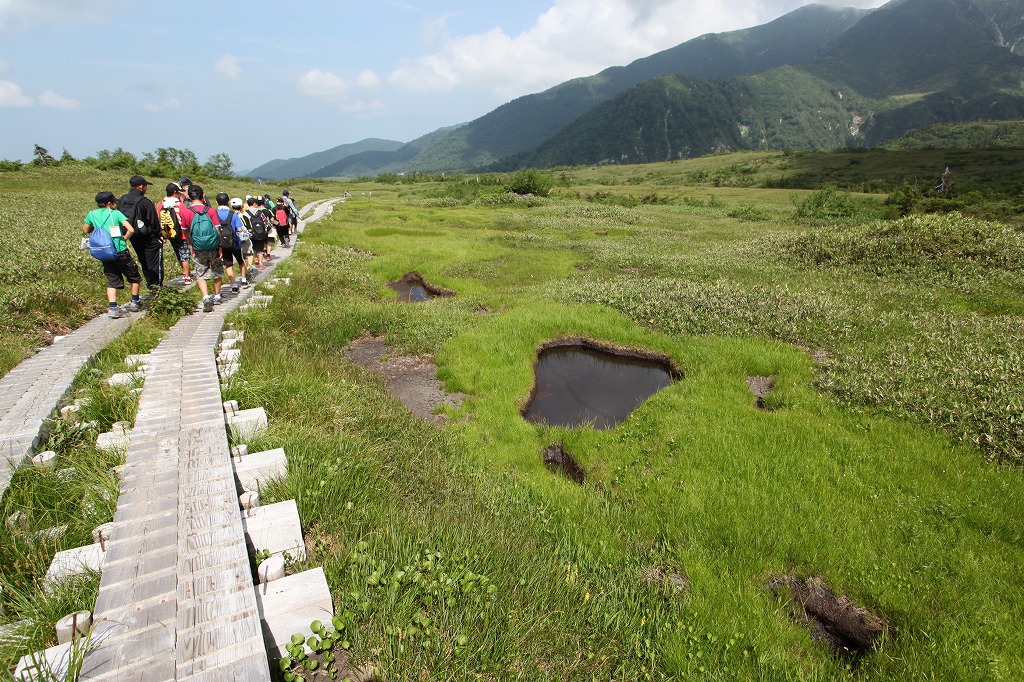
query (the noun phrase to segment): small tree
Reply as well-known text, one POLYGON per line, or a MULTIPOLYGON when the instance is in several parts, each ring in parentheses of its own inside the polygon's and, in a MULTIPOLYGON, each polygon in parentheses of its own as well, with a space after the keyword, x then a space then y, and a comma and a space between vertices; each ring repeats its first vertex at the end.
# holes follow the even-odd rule
POLYGON ((53 165, 56 161, 53 156, 49 153, 47 149, 38 144, 34 144, 34 156, 33 163, 34 165, 45 166, 53 165))
POLYGON ((219 153, 211 155, 202 169, 205 174, 212 177, 217 177, 226 178, 232 175, 231 171, 233 163, 228 154, 224 153, 219 153))

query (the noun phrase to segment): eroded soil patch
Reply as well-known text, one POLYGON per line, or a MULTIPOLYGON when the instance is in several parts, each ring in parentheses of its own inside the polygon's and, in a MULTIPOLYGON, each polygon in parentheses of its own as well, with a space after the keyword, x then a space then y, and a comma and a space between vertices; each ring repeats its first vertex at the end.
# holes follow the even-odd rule
POLYGON ((675 569, 652 566, 644 572, 644 579, 647 583, 665 588, 672 594, 678 596, 686 596, 691 591, 691 584, 684 571, 680 568, 675 569))
POLYGON ((570 453, 564 450, 563 446, 556 444, 552 444, 545 448, 543 459, 545 465, 549 471, 563 475, 581 486, 584 482, 585 476, 585 470, 578 464, 570 453))
POLYGON ((778 576, 769 581, 769 587, 778 598, 786 600, 792 619, 807 625, 813 639, 826 642, 840 655, 855 658, 870 650, 877 640, 890 629, 885 621, 865 608, 855 605, 846 596, 837 596, 824 582, 821 577, 812 577, 805 580, 794 576, 778 576))
POLYGON ((443 405, 461 406, 463 395, 446 393, 437 377, 437 368, 430 356, 402 356, 386 343, 382 337, 364 336, 353 341, 343 354, 346 359, 381 376, 393 396, 415 416, 433 423, 445 423, 446 419, 444 415, 435 414, 435 410, 443 405))
POLYGON ((774 409, 766 405, 765 399, 774 386, 775 376, 748 376, 746 378, 748 387, 755 396, 756 403, 756 407, 761 410, 769 411, 774 409))
POLYGON ((429 283, 417 272, 411 271, 398 280, 388 283, 388 287, 397 293, 399 302, 424 302, 439 297, 455 297, 455 292, 429 283))

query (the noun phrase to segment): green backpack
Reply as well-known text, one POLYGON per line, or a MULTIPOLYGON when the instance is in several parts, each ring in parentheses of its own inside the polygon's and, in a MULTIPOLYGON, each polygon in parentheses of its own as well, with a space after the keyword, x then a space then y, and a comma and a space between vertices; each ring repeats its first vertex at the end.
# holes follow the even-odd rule
POLYGON ((218 231, 215 227, 208 213, 209 209, 192 207, 194 214, 190 227, 191 240, 193 248, 197 251, 208 251, 216 249, 220 246, 220 236, 218 231))

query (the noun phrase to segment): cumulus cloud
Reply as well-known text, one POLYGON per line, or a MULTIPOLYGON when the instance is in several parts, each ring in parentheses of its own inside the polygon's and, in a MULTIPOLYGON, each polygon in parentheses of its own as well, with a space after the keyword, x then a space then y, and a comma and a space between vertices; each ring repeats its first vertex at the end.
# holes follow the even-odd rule
MULTIPOLYGON (((497 97, 506 98, 552 86, 569 79, 593 74, 612 65, 621 65, 679 44, 704 33, 732 30, 762 24, 809 2, 801 0, 554 0, 550 8, 538 17, 532 26, 518 35, 510 35, 498 28, 486 32, 444 39, 437 52, 415 59, 402 61, 388 76, 389 83, 402 90, 413 92, 441 92, 463 87, 485 90, 497 97)), ((874 7, 883 4, 884 0, 830 0, 836 5, 874 7)), ((428 25, 427 30, 432 36, 443 31, 443 23, 428 25)))
POLYGON ((28 96, 23 93, 21 87, 12 81, 4 80, 0 80, 0 107, 31 107, 34 103, 33 98, 28 96))
POLYGON ((39 102, 42 106, 50 108, 69 110, 80 108, 80 103, 77 99, 66 98, 49 90, 45 90, 39 97, 39 102))
POLYGON ((226 54, 215 63, 213 69, 217 73, 233 80, 239 79, 243 73, 238 57, 230 54, 226 54))
POLYGON ((356 80, 358 87, 367 90, 377 90, 381 85, 381 81, 378 75, 373 71, 369 69, 365 69, 358 74, 356 80))
POLYGON ((306 95, 314 97, 336 97, 344 95, 349 89, 348 83, 342 78, 330 72, 318 69, 311 69, 300 78, 297 84, 298 91, 306 95))
POLYGON ((159 112, 171 109, 176 109, 181 107, 181 101, 176 97, 173 96, 159 103, 147 103, 143 104, 143 108, 147 111, 152 112, 159 112))

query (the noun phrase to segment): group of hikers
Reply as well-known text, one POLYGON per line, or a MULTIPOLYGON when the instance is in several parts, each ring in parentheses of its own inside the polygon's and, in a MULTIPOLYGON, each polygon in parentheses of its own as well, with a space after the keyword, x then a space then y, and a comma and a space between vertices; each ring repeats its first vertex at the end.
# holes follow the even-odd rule
POLYGON ((119 198, 110 191, 99 192, 95 198, 98 207, 85 216, 83 228, 91 255, 101 261, 107 282, 106 290, 110 317, 118 318, 139 310, 142 304, 140 293, 143 277, 151 294, 164 285, 163 246, 169 242, 182 269, 182 284, 196 283, 203 297, 202 310, 209 312, 222 302, 222 283, 226 275, 232 294, 250 285, 256 274, 270 262, 275 233, 281 245, 287 247, 294 236, 298 218, 298 208, 287 190, 274 201, 269 194, 232 199, 222 191, 215 196, 216 207, 211 205, 202 187, 185 177, 166 185, 166 195, 158 205, 147 197, 150 184, 143 176, 135 175, 129 179, 131 190, 119 198), (117 302, 118 290, 125 288, 126 281, 130 288, 131 300, 121 307, 117 302), (142 272, 128 249, 128 243, 132 244, 142 272))

